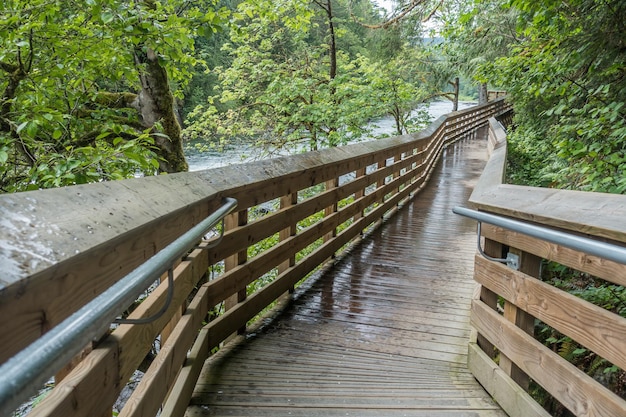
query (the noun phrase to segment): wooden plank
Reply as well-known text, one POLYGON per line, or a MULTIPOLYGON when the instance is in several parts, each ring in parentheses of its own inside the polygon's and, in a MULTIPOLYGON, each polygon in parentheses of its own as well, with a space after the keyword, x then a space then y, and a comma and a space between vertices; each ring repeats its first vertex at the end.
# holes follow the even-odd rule
POLYGON ((173 386, 175 379, 187 356, 189 349, 196 338, 198 328, 200 328, 208 310, 207 300, 208 296, 206 287, 202 287, 198 292, 171 334, 169 339, 164 344, 130 397, 118 417, 139 417, 156 415, 168 392, 173 386))
MULTIPOLYGON (((379 417, 381 414, 381 410, 364 408, 346 409, 337 410, 320 407, 316 409, 295 407, 291 407, 288 416, 299 417, 342 417, 347 415, 357 415, 363 417, 379 417)), ((476 417, 478 410, 464 410, 466 411, 443 409, 408 409, 391 409, 385 411, 385 416, 392 417, 405 417, 409 411, 412 417, 476 417)), ((227 407, 216 407, 211 410, 216 415, 234 415, 242 417, 250 416, 257 417, 277 417, 279 411, 274 408, 269 408, 257 409, 250 407, 234 409, 227 407)), ((190 407, 184 417, 206 417, 206 408, 203 406, 190 407)), ((503 417, 502 411, 497 410, 480 410, 480 417, 503 417)))
MULTIPOLYGON (((0 290, 0 316, 13 318, 3 322, 0 334, 0 364, 82 306, 173 240, 203 217, 199 214, 213 204, 205 201, 202 206, 182 210, 173 217, 149 222, 125 234, 120 230, 124 227, 134 226, 137 221, 146 221, 153 212, 132 214, 130 208, 120 207, 116 210, 107 203, 102 203, 104 209, 113 211, 115 216, 84 206, 80 210, 88 214, 83 218, 76 218, 75 214, 79 209, 71 209, 72 216, 58 214, 59 224, 54 230, 59 230, 45 244, 71 250, 74 257, 20 281, 19 285, 14 285, 0 290), (87 244, 86 237, 69 228, 70 223, 84 227, 84 234, 98 236, 96 242, 101 245, 91 249, 74 247, 75 242, 87 244), (124 224, 115 223, 120 216, 125 220, 124 224), (97 221, 91 216, 102 215, 97 221), (67 237, 75 236, 77 241, 67 237), (113 232, 121 234, 114 237, 113 232)), ((71 201, 76 200, 76 196, 67 196, 66 191, 60 193, 71 201)), ((123 194, 125 187, 111 187, 123 194)), ((59 201, 54 200, 49 203, 67 207, 59 201)), ((91 193, 86 193, 85 198, 94 198, 91 193)), ((46 218, 39 220, 32 222, 44 222, 46 218)), ((111 199, 120 202, 118 197, 111 199)), ((36 268, 45 264, 41 263, 36 268)))
POLYGON ((582 233, 626 243, 626 196, 617 194, 597 193, 502 184, 504 169, 506 162, 506 146, 502 138, 498 138, 502 145, 494 149, 485 169, 469 200, 472 205, 481 210, 568 230, 578 233, 582 233), (603 215, 598 216, 599 209, 603 215))
POLYGON ((472 306, 472 324, 534 380, 543 387, 560 402, 577 416, 617 416, 626 415, 626 402, 615 394, 604 387, 580 370, 502 317, 479 301, 473 301, 472 306))
POLYGON ((29 413, 29 417, 56 417, 87 416, 102 415, 106 410, 110 414, 112 405, 115 401, 119 393, 119 376, 117 372, 119 362, 117 341, 113 339, 107 339, 95 349, 65 378, 29 413))
MULTIPOLYGON (((85 407, 99 407, 110 410, 124 385, 142 361, 149 350, 155 338, 186 298, 195 284, 204 274, 208 265, 206 256, 202 256, 203 250, 197 249, 188 256, 187 260, 180 263, 174 272, 174 292, 171 305, 161 317, 150 324, 134 325, 121 325, 116 329, 93 351, 51 392, 55 395, 48 395, 37 408, 42 410, 40 416, 60 416, 69 417, 102 414, 95 412, 85 412, 85 407)), ((131 319, 150 317, 160 310, 167 297, 167 281, 164 281, 130 315, 131 319)))
MULTIPOLYGON (((532 315, 519 308, 514 304, 505 300, 504 307, 504 317, 531 336, 534 336, 535 319, 532 315)), ((541 258, 531 254, 523 252, 518 249, 510 248, 509 252, 518 256, 519 267, 518 271, 535 278, 539 278, 541 274, 541 258)), ((518 366, 503 355, 500 360, 500 368, 516 382, 522 389, 529 390, 530 379, 518 366)))
POLYGON ((195 383, 202 369, 202 365, 209 355, 208 340, 208 330, 202 329, 199 333, 186 361, 185 365, 181 370, 167 400, 161 410, 161 417, 179 417, 184 414, 192 394, 195 383))
POLYGON ((510 417, 550 417, 550 414, 539 405, 525 390, 520 387, 476 344, 470 343, 469 347, 468 366, 472 373, 486 390, 510 417))
MULTIPOLYGON (((240 265, 245 264, 248 258, 247 251, 247 245, 240 245, 238 252, 226 258, 224 262, 225 271, 228 272, 236 268, 240 265)), ((236 213, 231 214, 225 219, 224 226, 225 230, 230 230, 236 227, 242 227, 248 223, 248 208, 244 210, 240 210, 236 213)), ((224 300, 224 309, 228 310, 232 308, 240 302, 244 301, 247 295, 246 285, 244 284, 236 288, 236 293, 234 293, 224 300)), ((241 332, 245 331, 244 327, 240 331, 241 332)))
POLYGON ((577 251, 518 233, 487 224, 483 224, 481 229, 484 236, 502 243, 511 247, 518 248, 526 252, 534 254, 542 258, 551 260, 575 269, 579 271, 585 272, 618 285, 626 286, 626 266, 594 256, 585 254, 577 251))
POLYGON ((517 271, 512 270, 501 264, 488 261, 477 255, 475 261, 475 277, 476 281, 489 288, 510 302, 562 333, 570 337, 622 369, 626 369, 626 319, 620 316, 517 271))
MULTIPOLYGON (((297 234, 297 226, 295 220, 287 227, 279 231, 279 238, 281 242, 297 234)), ((280 205, 280 209, 285 209, 293 206, 298 203, 298 192, 287 195, 281 198, 280 205)), ((289 259, 280 264, 278 268, 278 272, 279 274, 283 272, 287 269, 295 264, 295 256, 290 256, 289 259)))
MULTIPOLYGON (((495 311, 498 307, 498 294, 493 291, 486 286, 480 285, 479 290, 479 299, 495 311)), ((503 247, 500 242, 486 238, 484 241, 484 252, 489 256, 497 258, 502 258, 503 247)), ((498 353, 492 343, 479 333, 477 335, 477 342, 481 349, 489 355, 492 359, 496 357, 498 353)))

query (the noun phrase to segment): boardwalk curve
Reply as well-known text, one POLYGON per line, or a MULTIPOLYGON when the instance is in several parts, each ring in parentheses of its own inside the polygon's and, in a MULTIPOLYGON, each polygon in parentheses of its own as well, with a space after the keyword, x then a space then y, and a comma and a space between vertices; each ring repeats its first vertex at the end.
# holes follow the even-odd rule
POLYGON ((210 358, 203 369, 186 416, 469 416, 506 416, 476 381, 466 367, 470 301, 474 287, 472 271, 475 248, 475 227, 472 222, 451 213, 452 207, 465 203, 485 163, 485 142, 464 140, 448 148, 429 184, 415 200, 400 211, 393 221, 381 228, 321 278, 297 291, 290 306, 277 317, 210 358))

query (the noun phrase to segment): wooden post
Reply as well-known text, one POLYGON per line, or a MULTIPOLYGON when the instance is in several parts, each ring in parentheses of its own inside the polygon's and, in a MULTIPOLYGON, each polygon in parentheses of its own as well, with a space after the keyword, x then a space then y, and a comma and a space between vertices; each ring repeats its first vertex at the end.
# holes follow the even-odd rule
MULTIPOLYGON (((285 196, 281 197, 280 202, 280 208, 282 209, 293 206, 297 203, 297 199, 298 195, 296 191, 296 193, 292 193, 285 196)), ((279 240, 283 241, 291 237, 296 235, 297 231, 297 224, 293 224, 286 228, 282 229, 279 233, 279 240)), ((295 265, 295 255, 289 258, 282 263, 278 266, 278 274, 281 274, 289 268, 295 265)), ((289 291, 292 294, 294 290, 293 286, 289 291)))
MULTIPOLYGON (((324 213, 324 217, 329 216, 337 212, 338 208, 337 201, 334 204, 325 208, 324 213)), ((325 182, 325 189, 328 190, 338 187, 338 178, 334 178, 325 182)), ((336 228, 324 236, 323 241, 326 242, 331 240, 337 236, 337 232, 336 228)))
MULTIPOLYGON (((387 160, 385 159, 384 159, 378 162, 378 170, 380 170, 386 167, 387 160)), ((382 177, 377 183, 377 188, 379 188, 384 187, 384 186, 386 182, 386 177, 382 177)), ((383 219, 384 221, 384 216, 381 216, 380 220, 377 222, 375 227, 378 227, 378 224, 382 223, 383 219)), ((380 203, 380 204, 384 204, 385 200, 385 196, 382 196, 380 203)))
MULTIPOLYGON (((247 209, 226 216, 224 223, 225 231, 231 230, 237 227, 247 224, 248 220, 248 212, 247 209)), ((229 271, 242 264, 247 261, 247 248, 245 248, 236 254, 230 256, 225 259, 225 271, 229 271)), ((240 302, 245 301, 247 294, 246 288, 245 287, 225 300, 224 307, 226 312, 240 302)), ((242 334, 245 330, 245 326, 239 330, 238 333, 242 334)))
MULTIPOLYGON (((511 303, 505 301, 504 312, 504 317, 530 335, 534 335, 534 328, 535 318, 531 315, 511 303)), ((511 248, 510 252, 519 256, 520 266, 519 271, 536 278, 540 277, 541 258, 535 255, 511 248)), ((528 391, 530 379, 521 369, 506 356, 501 355, 500 362, 500 366, 519 386, 528 391)))
MULTIPOLYGON (((484 286, 480 286, 480 300, 482 301, 492 309, 497 310, 498 295, 484 286)), ((503 246, 501 243, 485 238, 484 247, 484 251, 487 255, 498 258, 502 258, 503 246)), ((482 350, 490 357, 493 359, 496 357, 496 353, 495 346, 479 333, 477 336, 477 343, 482 350)))
MULTIPOLYGON (((402 154, 398 154, 394 156, 394 163, 397 163, 401 161, 402 159, 402 154)), ((401 173, 400 171, 395 171, 393 177, 395 179, 400 177, 401 173)), ((394 189, 394 193, 399 193, 400 191, 400 186, 398 186, 398 187, 394 189)))
MULTIPOLYGON (((355 193, 354 196, 355 202, 365 196, 365 189, 361 189, 355 193)), ((365 176, 366 172, 366 168, 362 168, 356 171, 356 179, 365 176)), ((352 218, 355 222, 359 219, 363 217, 364 213, 364 210, 362 210, 355 214, 356 215, 352 218)), ((361 233, 362 235, 362 230, 361 233)))

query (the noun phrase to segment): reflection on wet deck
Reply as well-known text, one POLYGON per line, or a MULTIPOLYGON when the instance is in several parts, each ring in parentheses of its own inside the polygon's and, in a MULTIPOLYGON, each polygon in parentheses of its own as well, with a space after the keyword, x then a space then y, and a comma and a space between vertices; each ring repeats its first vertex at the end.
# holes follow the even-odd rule
POLYGON ((447 149, 443 159, 427 187, 389 222, 322 277, 296 292, 293 302, 284 313, 241 342, 224 349, 206 363, 186 416, 506 416, 475 381, 466 366, 467 344, 469 337, 469 307, 473 291, 472 266, 475 249, 475 226, 470 220, 452 214, 452 207, 465 204, 487 158, 483 141, 461 141, 447 149))

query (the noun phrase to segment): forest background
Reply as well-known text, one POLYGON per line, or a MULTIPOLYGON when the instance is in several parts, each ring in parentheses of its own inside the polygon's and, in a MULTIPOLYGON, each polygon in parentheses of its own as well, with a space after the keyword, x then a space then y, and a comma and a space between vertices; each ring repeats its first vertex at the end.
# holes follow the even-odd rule
POLYGON ((386 10, 370 0, 202 0, 132 1, 110 0, 7 0, 0 11, 0 192, 11 192, 187 170, 182 141, 201 138, 201 147, 219 148, 234 138, 245 138, 269 153, 292 146, 305 150, 341 145, 367 134, 368 124, 373 118, 388 115, 394 118, 398 135, 422 128, 424 117, 410 118, 413 108, 436 97, 452 98, 459 83, 461 96, 483 99, 486 86, 507 90, 515 107, 517 129, 510 142, 511 180, 539 185, 623 193, 626 189, 624 170, 625 109, 624 31, 625 3, 605 0, 546 1, 502 0, 398 0, 385 2, 386 10))

